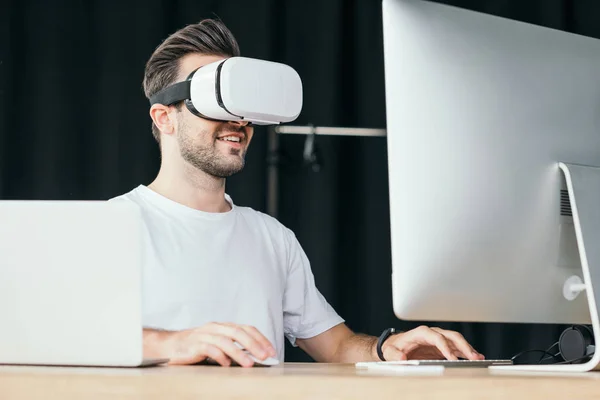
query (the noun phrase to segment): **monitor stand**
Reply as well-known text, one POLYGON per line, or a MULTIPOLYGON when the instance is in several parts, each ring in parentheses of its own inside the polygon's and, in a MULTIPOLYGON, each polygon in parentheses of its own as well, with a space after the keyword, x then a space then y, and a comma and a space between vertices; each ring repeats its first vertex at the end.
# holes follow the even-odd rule
MULTIPOLYGON (((559 163, 559 167, 563 171, 567 185, 582 269, 585 289, 581 295, 587 296, 596 347, 600 342, 600 321, 598 308, 600 304, 597 300, 600 293, 600 168, 573 164, 559 163)), ((577 372, 585 372, 595 370, 600 370, 600 352, 596 351, 589 361, 579 364, 562 364, 494 366, 488 368, 499 371, 577 372)))

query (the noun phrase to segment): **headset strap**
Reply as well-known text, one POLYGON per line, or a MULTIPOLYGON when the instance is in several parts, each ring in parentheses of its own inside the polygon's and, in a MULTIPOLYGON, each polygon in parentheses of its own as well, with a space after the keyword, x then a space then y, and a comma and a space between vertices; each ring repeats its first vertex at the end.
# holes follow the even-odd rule
POLYGON ((181 101, 190 99, 190 87, 191 81, 189 80, 176 83, 160 91, 150 98, 150 104, 161 104, 167 106, 181 101))

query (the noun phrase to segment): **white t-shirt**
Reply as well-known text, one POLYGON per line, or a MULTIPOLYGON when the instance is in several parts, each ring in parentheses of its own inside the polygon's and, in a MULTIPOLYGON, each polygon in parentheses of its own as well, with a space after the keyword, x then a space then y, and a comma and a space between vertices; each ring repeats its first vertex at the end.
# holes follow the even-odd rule
POLYGON ((294 346, 296 338, 311 338, 344 321, 331 307, 315 286, 309 262, 293 232, 271 217, 247 207, 236 206, 227 194, 226 199, 233 209, 224 213, 209 213, 196 210, 171 200, 141 185, 130 192, 108 201, 130 201, 140 206, 145 224, 146 238, 143 274, 143 327, 173 330, 180 330, 198 327, 210 322, 229 322, 254 326, 275 346, 279 360, 284 361, 284 334, 294 346))

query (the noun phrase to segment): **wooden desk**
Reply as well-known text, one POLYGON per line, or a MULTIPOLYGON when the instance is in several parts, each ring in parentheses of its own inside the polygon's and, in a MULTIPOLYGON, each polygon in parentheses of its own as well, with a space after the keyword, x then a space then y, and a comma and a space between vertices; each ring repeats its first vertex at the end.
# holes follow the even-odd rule
POLYGON ((288 363, 283 366, 245 369, 234 367, 226 368, 207 366, 165 366, 140 369, 36 367, 0 367, 0 399, 5 400, 17 398, 72 399, 213 399, 217 398, 332 399, 360 399, 377 400, 381 398, 466 399, 535 399, 600 398, 600 373, 574 374, 532 374, 495 372, 484 369, 448 369, 440 376, 400 376, 392 373, 372 372, 355 369, 354 365, 342 364, 288 363))

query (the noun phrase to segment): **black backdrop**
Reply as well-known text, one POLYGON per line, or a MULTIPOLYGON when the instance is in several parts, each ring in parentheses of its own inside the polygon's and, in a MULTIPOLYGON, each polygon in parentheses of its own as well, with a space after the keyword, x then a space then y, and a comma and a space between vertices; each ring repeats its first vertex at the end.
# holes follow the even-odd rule
MULTIPOLYGON (((235 34, 245 56, 270 59, 291 64, 302 76, 305 92, 303 112, 294 124, 385 128, 385 113, 381 13, 379 0, 227 0, 215 1, 181 0, 105 1, 93 0, 3 0, 0 19, 0 199, 106 199, 127 191, 141 183, 148 184, 159 169, 159 152, 151 134, 148 105, 140 88, 144 65, 154 48, 170 33, 183 26, 206 17, 219 16, 235 34)), ((295 231, 312 263, 318 287, 354 330, 374 334, 391 325, 407 330, 418 323, 397 321, 391 307, 389 226, 386 145, 385 138, 337 137, 317 137, 323 169, 316 173, 302 163, 304 136, 284 135, 280 137, 281 163, 279 202, 279 220, 295 231)), ((445 0, 448 4, 600 38, 600 3, 593 0, 445 0)), ((489 357, 508 357, 520 349, 552 345, 563 327, 554 325, 457 323, 439 325, 460 331, 481 351, 489 357)), ((236 203, 266 211, 267 134, 263 127, 257 129, 244 172, 228 180, 227 190, 236 203)), ((300 350, 288 348, 288 360, 309 360, 300 350)))

